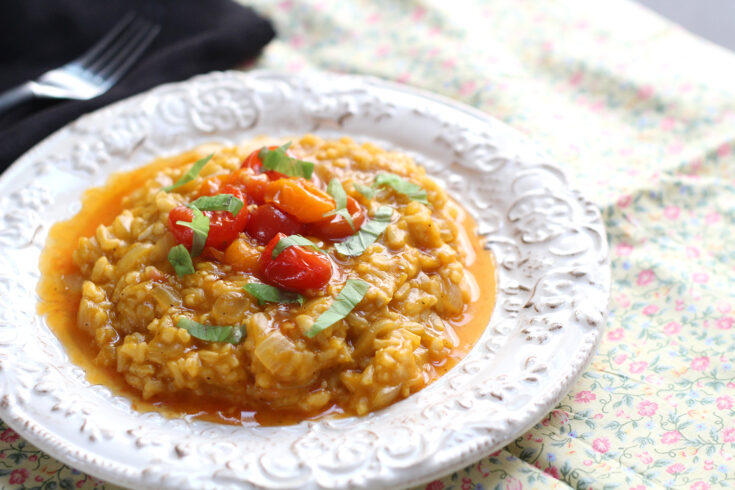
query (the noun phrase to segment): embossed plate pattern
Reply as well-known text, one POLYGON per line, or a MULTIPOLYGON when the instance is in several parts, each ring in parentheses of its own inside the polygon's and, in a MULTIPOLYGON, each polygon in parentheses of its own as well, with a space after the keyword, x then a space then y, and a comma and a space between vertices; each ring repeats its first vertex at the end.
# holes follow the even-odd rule
POLYGON ((139 488, 240 487, 314 488, 398 486, 424 482, 476 460, 511 441, 543 416, 569 388, 593 354, 605 324, 610 278, 606 237, 598 209, 569 187, 563 173, 523 136, 481 112, 423 92, 369 78, 324 74, 296 77, 267 72, 224 72, 200 76, 185 82, 166 85, 92 113, 63 128, 23 156, 0 180, 0 417, 35 445, 73 466, 110 481, 139 488), (74 215, 84 188, 102 184, 112 171, 137 167, 160 155, 170 155, 208 141, 237 142, 259 135, 289 136, 309 132, 371 141, 410 153, 472 213, 497 260, 499 290, 493 319, 474 349, 459 365, 426 389, 382 411, 360 418, 306 422, 290 427, 234 427, 134 412, 127 400, 86 382, 83 371, 70 363, 61 345, 35 311, 38 258, 50 224, 74 215))

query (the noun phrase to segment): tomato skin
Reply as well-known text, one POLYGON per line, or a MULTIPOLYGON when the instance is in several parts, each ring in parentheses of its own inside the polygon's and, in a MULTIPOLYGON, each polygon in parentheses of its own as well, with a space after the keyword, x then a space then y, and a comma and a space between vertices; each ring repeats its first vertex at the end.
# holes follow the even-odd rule
POLYGON ((332 266, 328 257, 320 252, 314 251, 298 246, 292 246, 285 249, 274 259, 271 255, 276 244, 287 235, 279 232, 267 245, 260 260, 261 274, 263 281, 287 291, 296 292, 302 292, 308 289, 318 289, 323 287, 328 283, 332 273, 332 266))
POLYGON ((303 234, 305 226, 294 217, 289 215, 270 204, 265 204, 260 206, 251 213, 249 221, 245 231, 254 239, 262 245, 267 244, 278 232, 282 232, 288 235, 303 234))
POLYGON ((354 234, 361 227, 365 220, 365 212, 360 204, 351 196, 347 196, 347 209, 350 214, 354 226, 354 230, 343 216, 335 214, 316 222, 312 223, 308 226, 308 232, 321 238, 332 240, 337 240, 345 238, 354 234))
MULTIPOLYGON (((235 217, 228 211, 203 211, 204 215, 209 217, 210 225, 205 247, 211 247, 222 250, 238 237, 240 232, 244 230, 248 222, 249 216, 247 206, 243 206, 235 217)), ((178 242, 191 249, 193 238, 193 231, 189 228, 176 224, 178 220, 192 222, 194 215, 193 211, 186 206, 178 206, 169 212, 168 227, 178 242)), ((228 183, 220 188, 218 194, 231 194, 244 201, 243 194, 239 188, 228 183)))
MULTIPOLYGON (((250 154, 243 162, 240 168, 249 168, 253 170, 257 173, 261 173, 263 164, 259 154, 261 150, 266 147, 261 147, 250 154)), ((281 178, 286 178, 287 176, 279 172, 273 171, 266 171, 264 172, 270 180, 277 180, 281 178)), ((274 150, 280 147, 275 145, 267 147, 270 150, 274 150)), ((289 156, 294 157, 287 149, 286 154, 289 156)))
POLYGON ((285 212, 295 217, 302 223, 310 223, 322 220, 325 213, 335 209, 334 199, 329 195, 304 179, 298 178, 294 179, 282 179, 269 183, 264 194, 265 202, 270 203, 285 212))

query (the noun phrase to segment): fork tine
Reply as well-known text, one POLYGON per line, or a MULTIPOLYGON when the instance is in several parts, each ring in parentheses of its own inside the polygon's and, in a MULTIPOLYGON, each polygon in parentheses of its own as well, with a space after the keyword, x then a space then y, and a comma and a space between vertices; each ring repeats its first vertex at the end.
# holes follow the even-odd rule
POLYGON ((95 76, 107 66, 111 60, 115 58, 121 50, 125 50, 127 46, 134 42, 145 28, 147 22, 136 19, 117 37, 113 43, 106 48, 102 54, 100 54, 94 62, 82 68, 88 72, 91 76, 95 76))
POLYGON ((105 51, 112 41, 132 22, 135 17, 134 12, 128 12, 119 23, 115 25, 112 30, 101 39, 93 46, 84 53, 71 62, 80 65, 83 67, 92 63, 98 55, 105 51))
POLYGON ((137 36, 135 43, 131 43, 127 48, 119 53, 117 57, 110 62, 98 75, 106 80, 103 85, 108 88, 117 82, 130 68, 138 59, 157 35, 160 30, 160 26, 156 25, 150 25, 147 32, 143 32, 143 36, 137 36))

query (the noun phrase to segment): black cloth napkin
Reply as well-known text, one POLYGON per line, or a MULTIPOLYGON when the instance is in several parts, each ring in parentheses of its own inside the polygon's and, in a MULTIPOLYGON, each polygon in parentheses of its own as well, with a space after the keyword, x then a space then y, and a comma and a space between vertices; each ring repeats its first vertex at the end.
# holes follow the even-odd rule
POLYGON ((87 101, 31 101, 7 114, 0 114, 0 173, 23 153, 50 133, 81 115, 118 100, 163 83, 185 79, 199 73, 231 68, 253 58, 275 35, 272 24, 252 10, 228 0, 2 0, 2 14, 0 18, 0 92, 37 77, 48 70, 65 64, 83 53, 106 33, 130 11, 161 26, 161 30, 155 40, 127 75, 105 94, 87 101))

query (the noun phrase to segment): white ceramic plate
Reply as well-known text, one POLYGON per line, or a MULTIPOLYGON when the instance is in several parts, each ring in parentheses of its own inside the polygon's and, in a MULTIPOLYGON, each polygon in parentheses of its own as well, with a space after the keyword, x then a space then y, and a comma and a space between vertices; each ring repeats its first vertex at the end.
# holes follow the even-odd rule
POLYGON ((597 208, 568 187, 564 174, 520 134, 479 111, 433 95, 370 78, 322 74, 297 77, 265 72, 224 72, 200 76, 185 82, 162 86, 85 116, 57 132, 27 153, 0 178, 0 332, 0 417, 29 441, 68 464, 109 481, 138 488, 236 487, 261 486, 281 488, 385 487, 415 484, 438 477, 484 456, 510 442, 544 416, 564 394, 592 356, 605 325, 610 277, 605 231, 597 208), (290 136, 309 132, 371 141, 410 153, 474 215, 497 260, 499 292, 491 322, 474 349, 459 365, 426 389, 386 409, 362 418, 305 422, 291 427, 235 427, 134 412, 128 401, 86 381, 83 371, 70 363, 61 345, 36 312, 39 255, 50 224, 74 215, 84 188, 103 184, 110 172, 142 165, 157 156, 171 155, 208 141, 237 142, 259 135, 290 136))

